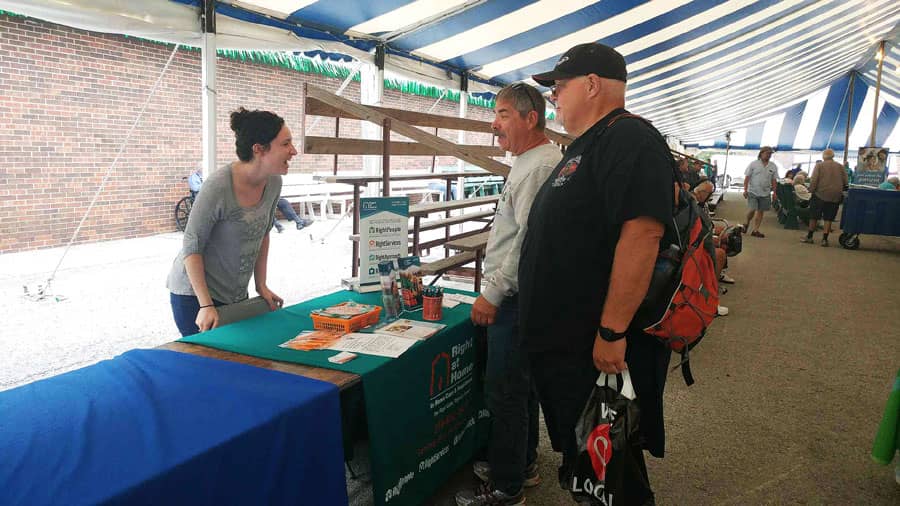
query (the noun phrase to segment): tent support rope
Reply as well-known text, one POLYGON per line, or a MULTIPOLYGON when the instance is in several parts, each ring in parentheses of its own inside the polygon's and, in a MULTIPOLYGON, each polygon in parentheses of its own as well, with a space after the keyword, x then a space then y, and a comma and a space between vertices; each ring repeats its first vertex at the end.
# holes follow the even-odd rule
POLYGON ((121 144, 112 163, 107 170, 90 203, 67 244, 61 257, 43 287, 39 287, 37 293, 33 295, 34 300, 39 300, 49 295, 51 285, 63 261, 77 237, 84 223, 94 207, 99 196, 116 167, 121 156, 126 148, 133 133, 159 86, 178 50, 178 45, 176 44, 163 68, 145 100, 137 116, 134 120, 125 138, 121 144))

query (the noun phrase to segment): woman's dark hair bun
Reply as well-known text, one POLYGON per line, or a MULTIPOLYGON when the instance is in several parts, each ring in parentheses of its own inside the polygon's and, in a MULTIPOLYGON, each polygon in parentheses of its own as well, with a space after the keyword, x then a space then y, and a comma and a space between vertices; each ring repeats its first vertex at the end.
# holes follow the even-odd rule
POLYGON ((247 110, 242 106, 230 114, 230 127, 235 133, 236 152, 240 161, 249 162, 253 157, 253 146, 258 143, 268 149, 271 142, 280 132, 284 124, 283 118, 269 111, 255 110, 247 110))
POLYGON ((241 129, 250 112, 242 106, 237 109, 230 114, 230 127, 236 134, 241 129))

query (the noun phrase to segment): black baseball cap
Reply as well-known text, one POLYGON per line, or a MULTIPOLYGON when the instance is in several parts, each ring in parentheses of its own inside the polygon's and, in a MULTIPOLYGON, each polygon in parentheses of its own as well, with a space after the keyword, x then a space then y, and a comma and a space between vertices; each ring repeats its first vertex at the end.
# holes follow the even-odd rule
POLYGON ((531 76, 540 85, 548 87, 552 86, 556 80, 567 79, 584 75, 595 74, 601 77, 618 80, 626 82, 627 73, 624 57, 613 48, 599 43, 587 43, 574 46, 561 56, 552 71, 531 76))

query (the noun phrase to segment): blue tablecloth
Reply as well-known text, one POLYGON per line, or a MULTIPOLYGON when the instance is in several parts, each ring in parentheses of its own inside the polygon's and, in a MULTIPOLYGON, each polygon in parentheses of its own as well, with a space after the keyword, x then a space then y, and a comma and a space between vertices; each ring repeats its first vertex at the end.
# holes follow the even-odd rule
POLYGON ((234 363, 163 350, 133 350, 106 362, 0 393, 0 505, 17 505, 123 503, 132 504, 267 504, 326 505, 347 503, 337 388, 329 383, 234 363))

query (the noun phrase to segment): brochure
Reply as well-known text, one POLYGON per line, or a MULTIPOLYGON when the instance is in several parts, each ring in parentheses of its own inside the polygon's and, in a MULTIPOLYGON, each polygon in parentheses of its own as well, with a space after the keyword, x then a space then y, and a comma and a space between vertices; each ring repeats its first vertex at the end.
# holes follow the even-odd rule
POLYGON ((325 308, 313 310, 309 313, 325 317, 344 319, 350 319, 356 316, 374 311, 376 306, 367 304, 362 304, 352 301, 348 301, 325 308))
POLYGON ((384 334, 413 339, 423 340, 428 338, 447 326, 443 324, 406 319, 400 319, 389 323, 375 330, 376 333, 384 334))
POLYGON ((308 330, 302 332, 294 338, 279 345, 280 347, 303 351, 317 350, 326 348, 341 337, 345 333, 341 331, 325 330, 308 330))
POLYGON ((383 334, 350 333, 345 335, 338 340, 328 346, 328 349, 396 358, 403 354, 408 348, 418 342, 417 340, 383 334))
POLYGON ((420 260, 419 256, 411 256, 397 259, 397 264, 399 268, 401 302, 404 310, 415 310, 422 308, 423 296, 423 285, 420 260))

